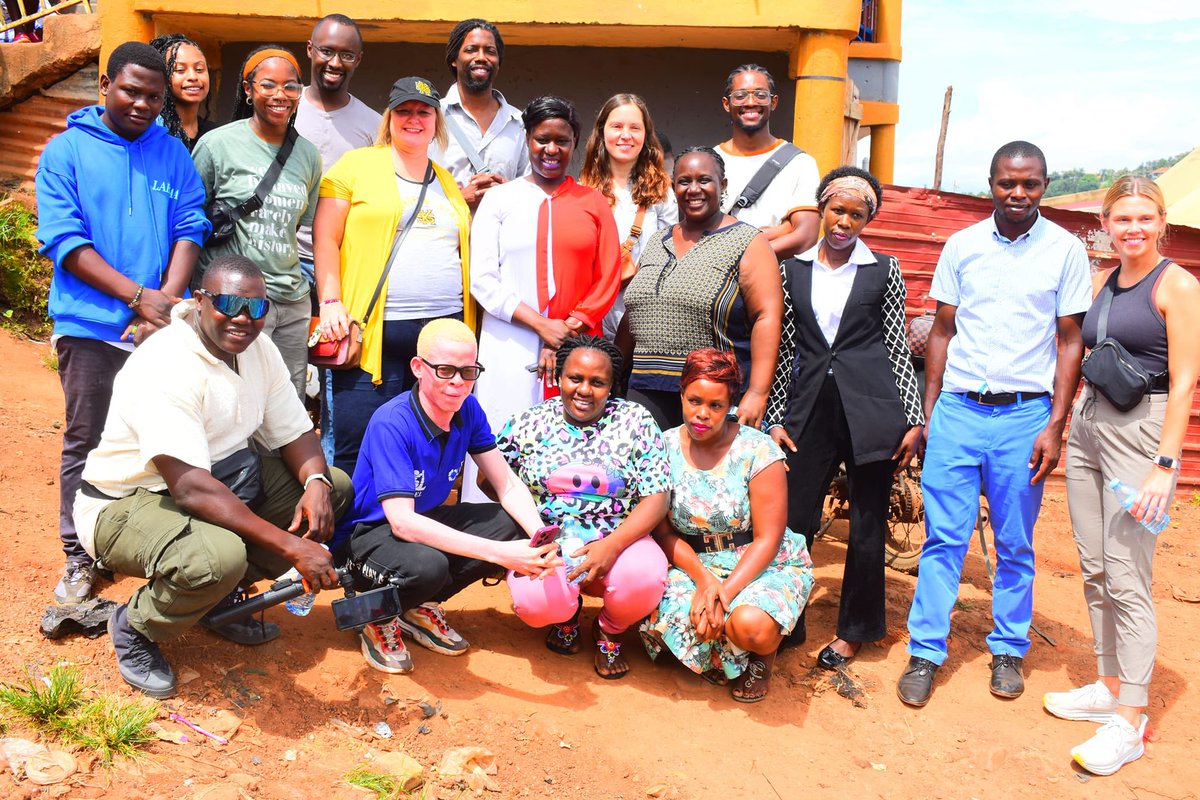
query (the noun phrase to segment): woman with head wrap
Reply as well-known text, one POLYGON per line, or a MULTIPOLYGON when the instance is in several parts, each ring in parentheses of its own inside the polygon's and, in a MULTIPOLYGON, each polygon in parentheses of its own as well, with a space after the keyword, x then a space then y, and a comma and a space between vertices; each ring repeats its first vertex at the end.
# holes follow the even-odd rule
MULTIPOLYGON (((827 174, 818 187, 817 200, 825 234, 811 249, 784 263, 785 316, 780 359, 765 419, 772 437, 786 450, 788 463, 788 526, 812 541, 819 524, 824 495, 839 463, 847 464, 850 497, 850 536, 841 591, 836 639, 819 653, 818 665, 832 670, 854 658, 863 642, 880 640, 885 636, 884 547, 892 473, 907 466, 916 451, 923 430, 922 402, 905 337, 905 284, 895 257, 872 252, 858 237, 878 211, 882 193, 878 181, 866 171, 844 166, 827 174)), ((795 631, 794 640, 804 637, 803 618, 795 631)))

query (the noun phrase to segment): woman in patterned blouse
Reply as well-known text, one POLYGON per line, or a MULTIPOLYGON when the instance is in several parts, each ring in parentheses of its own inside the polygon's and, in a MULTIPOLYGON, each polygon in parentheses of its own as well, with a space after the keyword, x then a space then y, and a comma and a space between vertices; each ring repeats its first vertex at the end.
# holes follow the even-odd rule
POLYGON ((661 432, 648 411, 637 404, 610 396, 615 376, 620 374, 621 355, 612 342, 588 335, 566 340, 557 350, 555 376, 562 394, 518 414, 506 423, 497 438, 498 447, 517 475, 529 486, 544 521, 562 527, 562 544, 575 535, 586 543, 581 549, 564 551, 564 556, 582 559, 574 568, 559 566, 551 577, 536 579, 508 574, 515 612, 532 627, 550 626, 545 646, 566 656, 579 652, 580 591, 603 598, 604 606, 592 629, 597 648, 594 655, 596 672, 605 679, 621 678, 629 670, 616 637, 656 608, 665 584, 667 565, 663 552, 649 534, 666 514, 669 477, 661 432))
MULTIPOLYGON (((836 639, 820 652, 817 665, 832 670, 849 662, 865 641, 878 641, 885 636, 884 547, 893 473, 907 466, 915 454, 923 429, 922 403, 905 337, 905 284, 895 257, 874 253, 858 238, 880 207, 882 192, 878 181, 864 170, 842 166, 823 177, 816 194, 826 236, 806 252, 784 263, 785 319, 779 369, 766 416, 771 436, 788 452, 788 523, 811 544, 819 524, 824 496, 840 461, 846 464, 850 495, 850 535, 841 590, 836 639)), ((805 633, 803 617, 792 638, 801 642, 805 633)))
POLYGON ((700 147, 686 149, 675 163, 673 185, 679 211, 680 222, 651 236, 642 254, 639 269, 626 290, 626 316, 616 338, 624 353, 633 355, 628 397, 646 406, 663 428, 680 424, 679 379, 685 359, 695 348, 712 347, 735 354, 746 381, 737 414, 740 423, 757 427, 763 418, 779 348, 783 300, 778 262, 764 233, 721 211, 721 197, 726 188, 723 160, 712 148, 700 147))

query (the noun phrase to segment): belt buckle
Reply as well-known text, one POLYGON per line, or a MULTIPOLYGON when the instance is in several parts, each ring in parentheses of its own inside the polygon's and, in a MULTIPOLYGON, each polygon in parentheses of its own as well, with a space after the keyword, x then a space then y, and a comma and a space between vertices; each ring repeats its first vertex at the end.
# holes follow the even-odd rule
POLYGON ((999 405, 994 400, 992 394, 980 392, 973 393, 974 397, 968 399, 973 399, 977 404, 992 407, 999 405))

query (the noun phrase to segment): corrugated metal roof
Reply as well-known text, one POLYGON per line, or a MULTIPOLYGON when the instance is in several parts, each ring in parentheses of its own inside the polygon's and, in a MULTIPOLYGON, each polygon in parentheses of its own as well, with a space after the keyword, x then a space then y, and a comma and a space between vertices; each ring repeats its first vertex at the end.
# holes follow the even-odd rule
MULTIPOLYGON (((912 317, 935 305, 927 296, 931 278, 943 245, 950 235, 984 218, 994 210, 991 199, 902 186, 885 186, 883 203, 879 214, 866 230, 863 239, 873 250, 894 255, 899 259, 907 284, 907 313, 912 317)), ((1043 207, 1042 212, 1047 218, 1079 236, 1087 248, 1094 268, 1116 267, 1116 258, 1095 214, 1064 209, 1043 207)), ((1200 278, 1200 230, 1172 224, 1163 243, 1164 254, 1200 278)), ((1193 397, 1192 415, 1186 436, 1180 484, 1200 487, 1200 394, 1193 397)))

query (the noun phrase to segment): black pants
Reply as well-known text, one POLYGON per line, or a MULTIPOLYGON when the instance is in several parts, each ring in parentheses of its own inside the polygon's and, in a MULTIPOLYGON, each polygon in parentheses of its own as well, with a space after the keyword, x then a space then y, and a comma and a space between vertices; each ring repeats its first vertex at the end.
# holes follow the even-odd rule
MULTIPOLYGON (((493 563, 446 552, 424 545, 399 539, 394 536, 389 525, 385 523, 372 529, 355 533, 349 547, 350 557, 359 567, 359 573, 377 586, 391 580, 399 587, 403 608, 408 609, 430 601, 443 602, 480 579, 503 572, 503 568, 493 563)), ((497 503, 460 503, 452 506, 438 506, 423 515, 467 534, 494 541, 510 541, 526 536, 521 528, 497 503)))
POLYGON ((850 532, 839 605, 837 637, 850 642, 878 641, 886 635, 884 579, 884 549, 890 492, 895 462, 888 460, 854 464, 850 433, 834 377, 827 376, 808 419, 799 433, 789 430, 798 452, 787 452, 788 476, 788 527, 804 536, 810 547, 818 529, 826 490, 841 461, 846 463, 850 501, 850 532))
POLYGON ((643 406, 649 410, 661 430, 665 431, 683 424, 682 405, 679 391, 641 390, 632 387, 627 394, 627 399, 643 406))
POLYGON ((73 519, 73 507, 81 482, 81 476, 88 454, 99 444, 109 408, 115 376, 129 356, 130 352, 96 340, 66 336, 57 339, 58 371, 65 399, 65 420, 60 471, 60 536, 67 558, 92 559, 79 542, 73 519))

